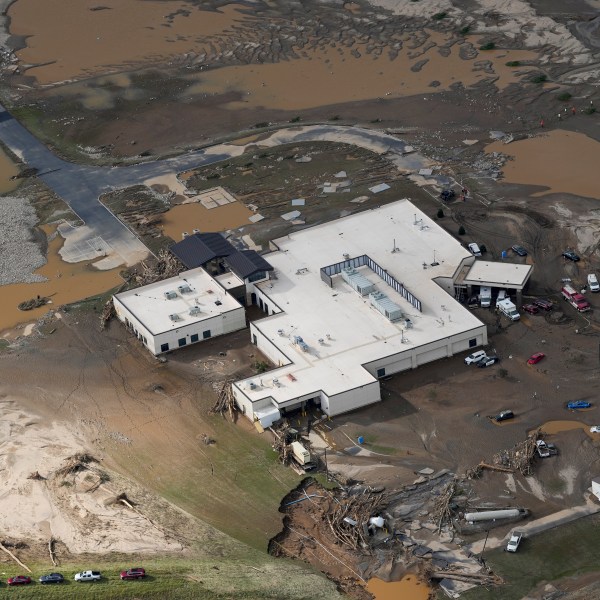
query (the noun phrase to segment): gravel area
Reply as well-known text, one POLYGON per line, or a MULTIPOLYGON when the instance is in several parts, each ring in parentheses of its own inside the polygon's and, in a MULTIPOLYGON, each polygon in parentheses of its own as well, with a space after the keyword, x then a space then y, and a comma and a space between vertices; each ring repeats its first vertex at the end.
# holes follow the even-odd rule
POLYGON ((33 229, 37 223, 36 212, 26 199, 11 196, 0 198, 0 285, 16 283, 32 283, 46 280, 43 276, 34 274, 34 271, 45 264, 46 260, 34 238, 33 229))

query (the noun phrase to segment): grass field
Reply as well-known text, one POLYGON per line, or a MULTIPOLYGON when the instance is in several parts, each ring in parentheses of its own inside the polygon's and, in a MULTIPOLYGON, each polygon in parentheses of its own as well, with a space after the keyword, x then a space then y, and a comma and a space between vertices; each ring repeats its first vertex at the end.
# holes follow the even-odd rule
MULTIPOLYGON (((485 553, 487 565, 504 578, 506 585, 488 590, 476 588, 460 596, 466 600, 518 600, 522 598, 536 586, 542 582, 556 581, 564 578, 599 571, 600 536, 597 534, 600 526, 600 514, 580 519, 574 522, 524 540, 516 554, 506 552, 501 548, 485 553)), ((438 598, 446 597, 439 593, 438 598)))
MULTIPOLYGON (((195 560, 188 558, 169 557, 142 560, 138 557, 125 556, 120 559, 116 556, 104 558, 90 557, 56 567, 46 564, 31 564, 33 584, 15 587, 11 592, 22 598, 49 599, 106 600, 127 598, 132 599, 197 599, 208 600, 230 598, 245 600, 271 599, 276 600, 321 600, 341 598, 334 585, 319 575, 287 561, 249 553, 244 557, 209 560, 195 560), (145 567, 148 575, 143 581, 120 581, 119 571, 136 565, 145 567), (88 568, 101 571, 103 577, 102 581, 91 583, 76 583, 73 578, 76 572, 88 568), (61 572, 66 579, 62 584, 41 585, 38 581, 40 575, 51 572, 61 572)), ((1 589, 7 589, 6 579, 17 574, 25 574, 22 569, 4 564, 1 589)))

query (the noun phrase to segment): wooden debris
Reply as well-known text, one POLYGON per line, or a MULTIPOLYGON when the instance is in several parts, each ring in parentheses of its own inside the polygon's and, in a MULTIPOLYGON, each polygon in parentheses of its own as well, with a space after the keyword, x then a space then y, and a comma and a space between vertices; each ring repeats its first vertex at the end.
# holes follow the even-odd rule
POLYGON ((116 314, 114 305, 112 297, 105 303, 100 319, 101 323, 101 330, 104 330, 107 324, 116 314))
POLYGON ((216 402, 209 412, 209 414, 213 414, 220 413, 223 417, 225 412, 228 412, 231 420, 235 422, 235 413, 236 407, 235 400, 232 389, 232 381, 229 380, 224 382, 216 402))
POLYGON ((0 542, 0 550, 4 551, 6 553, 20 566, 27 571, 27 572, 32 573, 31 569, 30 569, 23 563, 10 551, 2 544, 0 542))
POLYGON ((58 563, 56 559, 55 546, 55 539, 51 537, 48 543, 48 549, 49 553, 53 566, 58 566, 58 563))
POLYGON ((45 480, 45 479, 36 469, 36 471, 31 473, 27 478, 28 479, 41 481, 39 480, 45 480))
POLYGON ((451 502, 456 490, 457 481, 453 478, 445 487, 441 494, 435 500, 432 512, 432 518, 437 520, 437 530, 440 534, 443 525, 447 522, 451 522, 452 510, 450 507, 451 502))
POLYGON ((55 476, 64 477, 88 469, 90 463, 97 463, 98 461, 92 456, 86 453, 78 453, 66 458, 64 461, 66 464, 55 472, 55 476))
POLYGON ((18 309, 22 311, 27 311, 46 305, 50 300, 50 298, 45 296, 38 296, 37 297, 29 300, 24 301, 18 304, 18 309))
POLYGON ((212 445, 216 444, 216 440, 203 433, 202 435, 201 433, 201 439, 205 445, 212 445))

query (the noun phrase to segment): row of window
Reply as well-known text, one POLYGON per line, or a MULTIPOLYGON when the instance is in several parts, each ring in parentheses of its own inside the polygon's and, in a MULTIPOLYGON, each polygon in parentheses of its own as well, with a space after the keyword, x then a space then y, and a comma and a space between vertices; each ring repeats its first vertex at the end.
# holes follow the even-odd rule
MULTIPOLYGON (((182 347, 187 345, 187 339, 184 337, 178 339, 178 347, 182 347)), ((195 343, 199 341, 199 334, 192 334, 190 337, 190 343, 195 343)), ((170 348, 169 343, 162 343, 161 346, 161 352, 167 352, 170 348)), ((210 330, 205 330, 202 334, 203 339, 208 339, 212 335, 210 330)))

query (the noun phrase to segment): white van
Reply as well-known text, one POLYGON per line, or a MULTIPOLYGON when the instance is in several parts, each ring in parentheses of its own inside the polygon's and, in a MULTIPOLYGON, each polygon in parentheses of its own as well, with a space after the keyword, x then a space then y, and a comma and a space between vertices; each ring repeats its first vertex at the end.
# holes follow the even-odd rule
POLYGON ((596 275, 592 273, 593 274, 588 274, 587 279, 589 290, 592 292, 600 292, 600 285, 599 283, 596 275))
POLYGON ((490 307, 491 303, 491 288, 489 287, 481 287, 480 290, 480 306, 483 308, 490 307))
POLYGON ((496 307, 499 307, 501 302, 507 299, 508 298, 506 289, 500 289, 496 300, 496 307))

